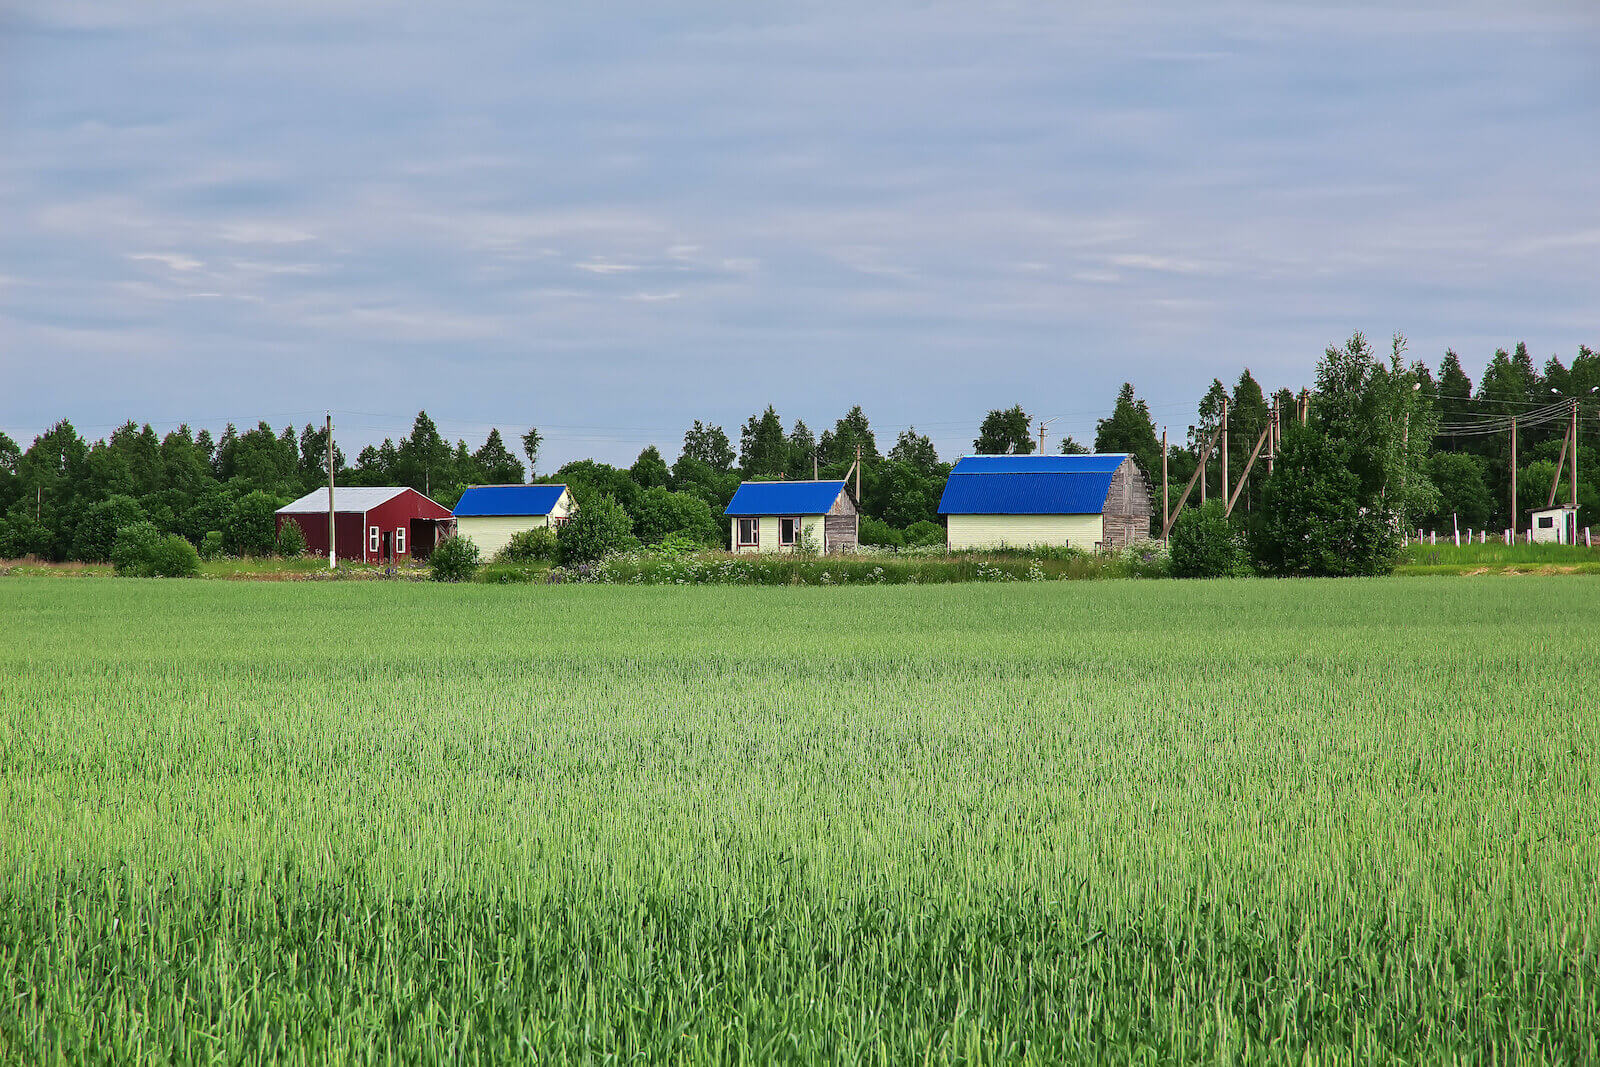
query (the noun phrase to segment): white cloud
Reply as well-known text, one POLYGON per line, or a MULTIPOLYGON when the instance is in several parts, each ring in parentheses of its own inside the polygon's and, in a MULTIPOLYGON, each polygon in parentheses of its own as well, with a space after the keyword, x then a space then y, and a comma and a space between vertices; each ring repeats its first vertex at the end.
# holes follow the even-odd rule
POLYGON ((203 261, 190 256, 179 253, 163 253, 149 252, 127 254, 126 258, 136 261, 146 261, 159 263, 172 270, 184 272, 196 270, 204 266, 203 261))

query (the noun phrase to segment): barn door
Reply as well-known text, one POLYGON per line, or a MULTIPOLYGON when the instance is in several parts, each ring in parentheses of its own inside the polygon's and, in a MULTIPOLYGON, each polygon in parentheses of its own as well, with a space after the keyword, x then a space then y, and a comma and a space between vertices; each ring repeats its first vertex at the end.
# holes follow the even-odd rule
POLYGON ((382 544, 380 556, 380 560, 384 562, 390 562, 393 558, 393 531, 384 531, 382 535, 382 544))

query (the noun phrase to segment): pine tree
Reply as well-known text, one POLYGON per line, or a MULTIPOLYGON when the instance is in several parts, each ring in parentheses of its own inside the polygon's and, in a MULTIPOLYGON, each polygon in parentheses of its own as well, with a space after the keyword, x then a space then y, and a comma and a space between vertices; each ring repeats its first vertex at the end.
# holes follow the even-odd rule
POLYGON ((486 484, 500 485, 519 484, 524 480, 524 466, 506 447, 498 428, 492 428, 483 445, 471 457, 480 470, 486 484))
POLYGON ((812 432, 804 421, 797 419, 790 430, 787 441, 788 474, 791 479, 806 480, 812 477, 815 463, 820 461, 816 439, 812 432))
POLYGON ((1148 477, 1152 470, 1159 471, 1161 460, 1160 445, 1147 404, 1136 396, 1131 383, 1123 383, 1110 417, 1096 421, 1095 453, 1130 453, 1148 477))
POLYGON ((741 431, 740 467, 744 478, 767 478, 783 476, 788 467, 787 444, 781 421, 771 404, 759 415, 751 415, 741 431))
POLYGON ((855 460, 856 447, 860 445, 863 467, 874 465, 881 459, 870 424, 860 405, 855 405, 844 416, 837 420, 833 429, 823 433, 819 442, 819 449, 825 464, 846 467, 855 460))

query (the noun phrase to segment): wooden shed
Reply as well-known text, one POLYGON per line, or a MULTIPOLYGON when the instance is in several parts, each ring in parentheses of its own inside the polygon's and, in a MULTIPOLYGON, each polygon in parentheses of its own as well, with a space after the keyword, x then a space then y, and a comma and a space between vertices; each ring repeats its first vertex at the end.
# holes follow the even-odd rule
MULTIPOLYGON (((334 497, 336 557, 372 563, 395 562, 410 558, 425 559, 439 540, 454 530, 452 512, 410 487, 336 487, 334 497)), ((287 521, 299 524, 311 555, 328 555, 328 489, 314 490, 276 512, 277 528, 280 532, 287 521)))
POLYGON ((538 527, 558 526, 566 522, 574 507, 572 496, 565 484, 471 486, 464 492, 453 510, 459 535, 473 541, 485 559, 502 550, 514 534, 538 527))
POLYGON ((971 456, 960 458, 951 471, 938 509, 947 520, 947 542, 951 550, 1051 545, 1114 550, 1148 537, 1152 511, 1151 496, 1146 478, 1130 454, 1078 455, 971 456))
POLYGON ((742 482, 724 513, 730 520, 730 544, 734 552, 794 552, 807 541, 820 552, 854 551, 859 543, 859 517, 856 504, 843 480, 814 481, 742 482))

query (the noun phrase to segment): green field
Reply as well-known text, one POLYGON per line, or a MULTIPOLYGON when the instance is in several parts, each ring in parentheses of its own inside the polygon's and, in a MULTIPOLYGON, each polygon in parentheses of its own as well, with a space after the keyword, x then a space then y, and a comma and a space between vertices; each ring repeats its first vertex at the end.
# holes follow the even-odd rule
POLYGON ((457 587, 427 584, 7 580, 0 584, 0 1061, 867 1061, 1596 1061, 1600 1042, 1600 578, 1473 580, 1102 582, 874 588, 457 587))

